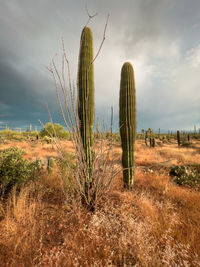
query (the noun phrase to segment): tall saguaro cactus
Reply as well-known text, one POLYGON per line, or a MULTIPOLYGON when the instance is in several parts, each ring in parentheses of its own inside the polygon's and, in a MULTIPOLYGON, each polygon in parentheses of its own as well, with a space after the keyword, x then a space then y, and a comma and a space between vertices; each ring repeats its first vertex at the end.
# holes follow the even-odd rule
POLYGON ((119 124, 121 140, 122 152, 122 165, 124 169, 123 174, 124 186, 130 189, 133 185, 134 181, 134 175, 135 171, 134 166, 135 161, 134 158, 134 150, 136 135, 136 103, 135 88, 134 71, 131 63, 127 62, 122 66, 121 75, 120 89, 119 110, 119 124))
POLYGON ((89 189, 89 185, 91 182, 91 176, 93 165, 93 153, 94 123, 94 81, 93 58, 93 35, 91 29, 87 26, 83 28, 81 36, 79 57, 78 72, 78 113, 80 124, 80 132, 81 136, 87 164, 88 170, 88 177, 86 180, 86 195, 89 189))

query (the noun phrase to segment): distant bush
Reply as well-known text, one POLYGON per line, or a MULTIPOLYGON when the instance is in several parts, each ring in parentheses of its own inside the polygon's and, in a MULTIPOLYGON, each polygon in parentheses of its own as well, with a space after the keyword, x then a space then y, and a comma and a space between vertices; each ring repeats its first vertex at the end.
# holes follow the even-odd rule
POLYGON ((191 143, 187 141, 183 141, 181 145, 181 146, 185 147, 189 147, 191 144, 191 143))
POLYGON ((200 172, 199 168, 190 166, 173 166, 170 171, 170 175, 176 176, 173 179, 174 182, 179 185, 185 185, 193 187, 199 187, 200 183, 200 172))
POLYGON ((43 130, 41 130, 40 135, 42 137, 46 137, 44 136, 51 137, 57 137, 61 139, 67 139, 71 136, 70 135, 68 132, 64 130, 64 127, 57 123, 53 124, 49 122, 49 123, 46 124, 43 130))
POLYGON ((13 131, 8 129, 9 130, 0 131, 0 137, 4 139, 5 140, 10 140, 21 141, 25 140, 25 139, 22 133, 13 131))
POLYGON ((14 185, 19 185, 23 182, 27 181, 33 178, 35 179, 40 170, 39 162, 37 159, 35 162, 31 162, 27 160, 22 158, 22 156, 26 153, 15 147, 12 147, 7 149, 0 151, 0 185, 1 191, 0 189, 1 195, 4 190, 7 194, 11 190, 14 185))
POLYGON ((48 136, 44 136, 42 140, 46 142, 48 144, 54 143, 53 142, 53 138, 52 138, 48 136))

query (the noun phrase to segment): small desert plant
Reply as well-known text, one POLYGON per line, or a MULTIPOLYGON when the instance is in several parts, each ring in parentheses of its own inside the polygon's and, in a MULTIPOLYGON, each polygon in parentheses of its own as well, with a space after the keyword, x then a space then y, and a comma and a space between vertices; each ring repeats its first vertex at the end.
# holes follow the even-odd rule
POLYGON ((170 171, 170 175, 176 176, 173 179, 174 182, 179 185, 184 185, 194 187, 196 187, 200 185, 200 169, 190 166, 173 166, 170 171))
POLYGON ((190 142, 182 141, 182 142, 181 146, 184 147, 188 147, 192 144, 190 142))
POLYGON ((42 141, 46 142, 48 144, 52 144, 53 142, 53 138, 49 136, 44 136, 42 139, 42 141))
POLYGON ((15 147, 11 147, 11 148, 3 150, 0 153, 0 178, 1 194, 4 190, 7 194, 11 190, 13 186, 17 185, 17 186, 21 184, 23 182, 30 180, 32 177, 33 179, 37 178, 37 176, 40 170, 39 162, 37 159, 35 162, 31 162, 25 159, 23 159, 24 151, 21 150, 15 147))

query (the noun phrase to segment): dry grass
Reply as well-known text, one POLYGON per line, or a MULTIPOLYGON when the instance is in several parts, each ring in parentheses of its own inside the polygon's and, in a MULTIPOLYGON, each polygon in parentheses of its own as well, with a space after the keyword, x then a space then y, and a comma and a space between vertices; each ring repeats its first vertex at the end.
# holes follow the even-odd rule
MULTIPOLYGON (((51 176, 44 174, 39 182, 30 184, 22 189, 20 193, 14 191, 8 200, 0 203, 0 266, 151 266, 200 266, 200 195, 197 191, 177 186, 170 181, 164 161, 171 165, 171 159, 180 164, 187 163, 200 164, 197 147, 191 148, 178 148, 175 143, 152 149, 147 148, 139 141, 136 147, 136 161, 137 165, 134 190, 130 192, 123 189, 122 176, 121 174, 116 177, 112 192, 101 202, 94 213, 89 212, 83 207, 78 199, 69 193, 65 196, 62 190, 61 181, 58 173, 51 176), (158 168, 152 173, 147 171, 147 167, 158 164, 158 168)), ((120 150, 118 147, 115 151, 115 163, 120 162, 120 150)))

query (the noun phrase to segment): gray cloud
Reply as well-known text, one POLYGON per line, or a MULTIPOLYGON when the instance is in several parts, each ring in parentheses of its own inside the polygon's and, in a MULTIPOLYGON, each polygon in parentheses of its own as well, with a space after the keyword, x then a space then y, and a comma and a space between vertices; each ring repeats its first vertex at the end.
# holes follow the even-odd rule
MULTIPOLYGON (((199 12, 200 4, 199 0, 127 0, 123 1, 117 0, 88 0, 87 4, 91 13, 100 12, 91 23, 94 35, 94 48, 96 52, 101 41, 107 13, 111 13, 105 42, 100 54, 95 63, 95 86, 96 116, 104 117, 109 122, 110 112, 110 105, 114 106, 115 118, 115 127, 118 128, 118 98, 121 67, 124 61, 128 60, 132 62, 135 70, 137 93, 138 128, 156 128, 170 129, 183 128, 187 129, 192 128, 194 124, 200 124, 198 116, 198 108, 199 98, 198 89, 200 65, 197 59, 200 55, 199 49, 200 41, 200 16, 199 12)), ((55 119, 61 121, 58 109, 54 86, 49 73, 44 66, 48 64, 55 53, 61 51, 61 36, 63 36, 72 71, 72 79, 76 79, 80 33, 87 20, 87 15, 85 11, 85 1, 59 0, 61 1, 46 0, 28 1, 24 0, 18 1, 11 0, 7 1, 0 0, 1 7, 0 14, 1 35, 0 52, 0 106, 1 120, 12 123, 13 126, 37 123, 37 118, 48 121, 48 115, 44 104, 48 102, 55 119)))

